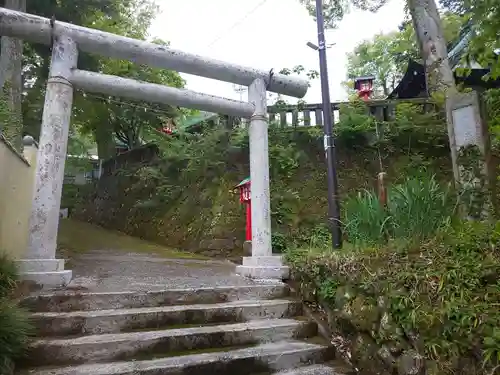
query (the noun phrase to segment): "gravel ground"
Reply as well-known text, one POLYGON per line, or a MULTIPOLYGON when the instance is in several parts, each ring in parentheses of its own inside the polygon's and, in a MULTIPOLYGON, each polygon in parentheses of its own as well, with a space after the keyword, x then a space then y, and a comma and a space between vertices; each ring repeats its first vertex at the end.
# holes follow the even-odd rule
POLYGON ((94 251, 72 257, 70 268, 73 272, 73 279, 66 289, 73 290, 82 290, 100 292, 127 291, 144 291, 168 289, 195 288, 200 288, 218 286, 241 286, 254 285, 260 282, 238 276, 234 273, 235 265, 228 261, 179 259, 168 259, 142 253, 125 253, 108 250, 94 251))

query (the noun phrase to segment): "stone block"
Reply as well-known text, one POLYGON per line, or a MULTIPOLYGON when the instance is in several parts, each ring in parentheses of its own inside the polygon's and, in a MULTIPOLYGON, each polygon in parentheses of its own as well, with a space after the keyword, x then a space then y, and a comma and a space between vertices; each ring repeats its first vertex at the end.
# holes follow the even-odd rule
POLYGON ((67 286, 70 282, 72 278, 72 270, 59 270, 61 271, 43 272, 24 272, 19 275, 21 280, 26 280, 35 282, 37 284, 47 288, 67 286))
POLYGON ((281 256, 259 256, 255 257, 244 257, 242 265, 236 267, 236 273, 242 276, 257 279, 284 280, 289 279, 289 267, 283 265, 281 256))
POLYGON ((65 261, 62 259, 20 259, 15 261, 16 264, 20 273, 31 272, 49 272, 60 271, 64 270, 64 265, 65 261))

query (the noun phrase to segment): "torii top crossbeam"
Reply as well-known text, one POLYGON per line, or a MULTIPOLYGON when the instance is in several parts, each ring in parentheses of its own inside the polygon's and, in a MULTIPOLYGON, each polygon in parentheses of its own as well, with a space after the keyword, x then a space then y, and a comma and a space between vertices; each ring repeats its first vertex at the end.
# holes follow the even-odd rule
POLYGON ((71 38, 77 43, 79 50, 104 56, 134 61, 134 62, 232 83, 245 86, 249 86, 255 79, 262 78, 267 84, 267 90, 273 92, 300 98, 306 94, 308 87, 307 81, 294 77, 278 74, 272 74, 268 71, 259 70, 172 49, 166 46, 138 40, 58 21, 51 23, 50 19, 16 11, 0 7, 0 35, 14 37, 32 42, 50 45, 54 37, 64 35, 71 38))

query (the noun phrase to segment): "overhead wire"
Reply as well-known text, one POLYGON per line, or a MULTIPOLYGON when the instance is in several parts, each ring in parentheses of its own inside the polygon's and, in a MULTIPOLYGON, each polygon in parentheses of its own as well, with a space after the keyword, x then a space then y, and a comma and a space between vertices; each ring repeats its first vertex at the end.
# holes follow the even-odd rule
POLYGON ((263 0, 260 2, 253 8, 249 11, 241 18, 237 21, 231 26, 222 33, 221 33, 211 42, 207 45, 207 49, 208 48, 212 46, 225 37, 233 30, 240 25, 268 1, 269 0, 263 0))

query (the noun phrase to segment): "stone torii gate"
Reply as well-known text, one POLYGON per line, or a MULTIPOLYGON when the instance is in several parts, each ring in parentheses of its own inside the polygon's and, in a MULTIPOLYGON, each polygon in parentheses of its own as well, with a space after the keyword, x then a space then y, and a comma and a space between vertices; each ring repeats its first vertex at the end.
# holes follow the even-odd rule
POLYGON ((66 285, 71 280, 72 272, 64 269, 64 261, 55 258, 60 206, 74 87, 91 92, 180 106, 250 119, 250 172, 252 183, 252 257, 243 257, 243 265, 237 267, 237 273, 249 277, 267 279, 281 279, 288 276, 288 268, 284 266, 280 257, 272 254, 271 237, 268 143, 268 132, 266 91, 300 98, 306 94, 308 85, 305 80, 227 63, 187 53, 164 46, 78 26, 0 7, 0 35, 12 37, 52 46, 52 57, 44 105, 36 171, 36 179, 29 228, 28 248, 23 259, 19 260, 23 265, 23 278, 45 285, 66 285), (78 51, 82 51, 200 76, 249 87, 249 102, 237 101, 176 88, 77 69, 78 51))

